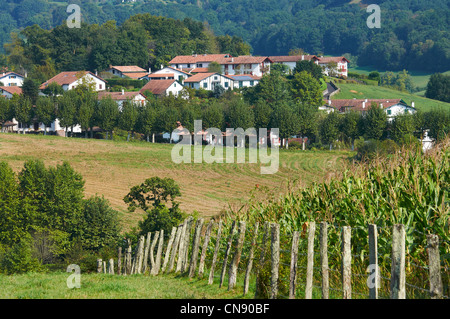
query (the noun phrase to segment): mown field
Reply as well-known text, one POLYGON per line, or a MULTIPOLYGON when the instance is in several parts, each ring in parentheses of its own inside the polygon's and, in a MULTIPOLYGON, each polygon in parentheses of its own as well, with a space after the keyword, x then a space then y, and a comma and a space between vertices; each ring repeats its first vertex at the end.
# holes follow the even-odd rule
POLYGON ((125 229, 135 226, 142 217, 142 212, 128 213, 123 198, 133 186, 141 183, 146 179, 153 176, 173 178, 180 186, 182 195, 179 199, 181 208, 189 213, 196 211, 206 217, 215 215, 230 207, 239 208, 250 197, 252 189, 265 187, 275 194, 282 194, 289 188, 289 181, 299 186, 308 186, 314 181, 319 182, 332 177, 335 171, 339 170, 343 161, 353 154, 346 151, 280 151, 280 168, 276 174, 268 175, 260 175, 260 164, 206 164, 176 164, 171 159, 172 144, 156 144, 141 142, 125 142, 45 136, 10 134, 2 133, 0 137, 0 161, 5 161, 18 173, 26 160, 39 158, 48 166, 54 166, 67 160, 85 179, 85 196, 102 195, 109 200, 113 208, 119 211, 125 229))
POLYGON ((430 99, 413 94, 408 93, 379 86, 366 85, 347 83, 342 83, 336 82, 337 86, 342 90, 338 93, 333 95, 331 99, 365 99, 363 98, 372 99, 403 99, 410 106, 411 102, 415 102, 415 107, 423 111, 427 111, 440 108, 450 110, 450 103, 448 103, 430 99))

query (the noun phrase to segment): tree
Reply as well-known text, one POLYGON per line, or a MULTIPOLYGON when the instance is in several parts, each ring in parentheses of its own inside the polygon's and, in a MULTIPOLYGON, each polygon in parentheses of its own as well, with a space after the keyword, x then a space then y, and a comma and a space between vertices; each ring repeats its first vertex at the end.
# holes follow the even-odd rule
POLYGON ((21 95, 16 103, 14 103, 14 116, 19 123, 21 123, 22 129, 23 134, 25 134, 25 125, 30 125, 33 118, 33 107, 31 99, 24 95, 21 95))
POLYGON ((55 103, 54 103, 52 98, 50 97, 39 97, 36 104, 35 113, 37 120, 45 125, 44 135, 48 134, 47 133, 47 127, 50 127, 53 122, 55 121, 56 117, 56 112, 55 103))
POLYGON ((84 75, 84 72, 76 75, 82 81, 74 90, 78 95, 78 100, 76 120, 81 127, 81 129, 85 131, 85 138, 89 137, 88 136, 88 128, 91 132, 91 139, 93 136, 93 127, 95 123, 95 119, 94 114, 98 101, 97 94, 95 90, 95 82, 89 78, 84 75))
POLYGON ((215 73, 217 73, 221 74, 222 72, 222 68, 220 64, 218 62, 214 61, 208 65, 208 72, 215 73))
POLYGON ((101 99, 97 104, 96 115, 97 121, 99 125, 102 129, 106 130, 106 139, 108 139, 108 133, 111 133, 111 140, 112 138, 112 132, 117 124, 120 112, 119 113, 119 108, 117 102, 113 100, 110 96, 106 96, 101 99))
POLYGON ((296 127, 297 131, 295 133, 303 137, 307 136, 310 137, 316 132, 318 120, 317 113, 318 115, 318 110, 316 107, 309 105, 305 103, 297 102, 295 111, 296 111, 294 118, 297 122, 296 127))
POLYGON ((293 103, 282 103, 284 104, 279 104, 275 106, 271 115, 270 128, 279 128, 279 134, 280 138, 288 138, 298 132, 298 122, 296 121, 295 106, 293 103))
POLYGON ((428 98, 442 101, 450 103, 450 75, 445 75, 440 73, 436 73, 431 75, 427 85, 425 96, 428 98))
MULTIPOLYGON (((63 95, 58 98, 58 103, 57 116, 59 120, 61 127, 65 127, 65 136, 68 137, 68 128, 73 127, 76 123, 76 116, 78 99, 78 95, 76 91, 71 90, 65 91, 63 95)), ((73 129, 72 132, 73 134, 73 129)))
POLYGON ((354 141, 360 134, 359 130, 361 117, 360 113, 354 111, 350 111, 350 112, 345 113, 341 120, 340 127, 341 132, 348 138, 351 140, 351 146, 352 152, 354 149, 354 141))
POLYGON ((35 81, 30 78, 25 78, 23 82, 22 89, 22 94, 29 99, 33 105, 36 103, 38 97, 39 91, 39 84, 35 81))
POLYGON ((127 139, 128 142, 130 139, 130 134, 135 130, 136 126, 136 124, 139 114, 138 106, 133 102, 128 100, 123 102, 122 107, 119 118, 119 122, 118 123, 120 128, 128 132, 127 139))
POLYGON ((308 72, 314 78, 318 81, 319 81, 319 79, 323 77, 323 72, 321 67, 314 62, 314 60, 301 60, 297 62, 295 67, 293 71, 294 74, 303 72, 304 71, 308 72))
POLYGON ((366 115, 364 119, 364 132, 367 139, 372 139, 379 140, 382 138, 385 129, 387 125, 387 116, 384 110, 377 105, 376 103, 372 103, 369 110, 366 115))
POLYGON ((323 97, 320 82, 316 79, 309 73, 306 71, 300 71, 302 72, 295 73, 292 82, 291 89, 293 97, 297 99, 303 103, 313 106, 318 106, 322 103, 323 97))
POLYGON ((323 120, 320 126, 320 135, 321 139, 324 144, 329 144, 330 148, 331 151, 332 147, 332 144, 337 138, 339 134, 339 114, 336 112, 330 112, 323 120))
POLYGON ((147 142, 149 142, 149 136, 153 133, 155 128, 156 114, 156 110, 153 103, 148 102, 140 108, 140 113, 138 123, 138 128, 139 132, 145 135, 147 139, 147 142))
POLYGON ((393 140, 399 144, 401 144, 401 143, 406 135, 411 135, 414 133, 415 129, 414 117, 410 114, 403 114, 395 117, 391 124, 390 136, 393 140))
POLYGON ((261 99, 259 99, 255 104, 254 108, 253 108, 255 123, 255 127, 256 129, 263 128, 268 128, 271 118, 273 110, 271 106, 267 103, 261 99))
POLYGON ((124 197, 124 201, 128 206, 129 211, 134 212, 138 207, 147 212, 146 220, 139 223, 141 234, 163 229, 167 233, 171 232, 172 227, 178 225, 182 220, 184 215, 179 208, 175 199, 181 195, 180 189, 177 183, 172 178, 166 178, 152 177, 147 179, 140 185, 133 186, 128 194, 124 197), (169 209, 166 204, 170 201, 171 206, 169 209))
POLYGON ((235 128, 233 129, 241 128, 245 130, 254 126, 254 116, 253 111, 250 106, 246 102, 239 98, 236 98, 231 100, 225 113, 227 126, 229 128, 235 128))
POLYGON ((62 86, 55 82, 52 82, 41 92, 48 96, 55 98, 58 96, 63 94, 64 92, 64 88, 63 90, 62 86))

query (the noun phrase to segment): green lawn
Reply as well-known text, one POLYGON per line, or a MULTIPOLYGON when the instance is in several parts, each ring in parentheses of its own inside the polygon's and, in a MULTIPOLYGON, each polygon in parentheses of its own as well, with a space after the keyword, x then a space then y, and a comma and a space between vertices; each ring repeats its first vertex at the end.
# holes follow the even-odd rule
POLYGON ((341 90, 340 92, 332 96, 332 99, 362 99, 366 98, 371 99, 403 99, 409 106, 414 100, 415 104, 415 107, 423 111, 428 111, 432 109, 440 108, 450 110, 450 103, 443 102, 426 98, 416 95, 391 89, 384 87, 368 85, 335 82, 341 90))

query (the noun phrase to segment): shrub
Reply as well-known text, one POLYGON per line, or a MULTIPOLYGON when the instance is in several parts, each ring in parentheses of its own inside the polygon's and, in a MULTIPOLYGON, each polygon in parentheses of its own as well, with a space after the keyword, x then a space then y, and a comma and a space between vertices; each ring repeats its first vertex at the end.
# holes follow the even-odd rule
POLYGON ((32 248, 32 240, 30 235, 23 237, 22 236, 21 240, 14 244, 10 247, 6 249, 0 261, 1 271, 7 274, 23 273, 31 271, 38 271, 42 270, 41 265, 36 257, 33 257, 32 248))

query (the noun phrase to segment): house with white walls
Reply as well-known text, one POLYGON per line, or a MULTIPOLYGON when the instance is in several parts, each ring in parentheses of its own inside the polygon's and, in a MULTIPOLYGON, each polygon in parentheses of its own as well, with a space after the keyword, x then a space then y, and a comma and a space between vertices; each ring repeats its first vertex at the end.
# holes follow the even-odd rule
POLYGON ((168 64, 173 68, 189 72, 196 68, 208 68, 209 64, 213 62, 217 62, 221 65, 220 61, 231 56, 228 54, 194 54, 192 55, 182 55, 174 57, 168 64))
POLYGON ((261 78, 261 77, 256 76, 249 74, 244 74, 242 75, 228 75, 229 78, 233 79, 233 88, 241 88, 252 87, 256 85, 260 82, 261 78))
POLYGON ((168 66, 161 69, 145 75, 139 79, 150 80, 154 80, 173 79, 179 81, 177 82, 183 83, 185 79, 193 75, 185 71, 168 66))
POLYGON ((98 93, 98 99, 99 101, 105 98, 109 97, 113 100, 118 104, 119 110, 121 110, 122 106, 125 101, 129 101, 135 103, 139 105, 144 105, 146 100, 146 98, 142 93, 138 92, 126 92, 123 90, 119 92, 109 92, 103 91, 98 93))
POLYGON ((273 62, 269 57, 263 56, 239 56, 237 57, 231 57, 225 58, 218 62, 222 67, 222 73, 225 75, 243 75, 243 74, 256 76, 261 77, 266 73, 270 73, 270 66, 273 62))
POLYGON ((197 89, 203 89, 212 91, 216 86, 221 85, 225 89, 234 88, 234 79, 229 76, 223 75, 219 73, 199 73, 190 77, 184 81, 184 85, 190 88, 197 89))
POLYGON ((41 91, 47 88, 50 83, 56 83, 62 87, 64 91, 70 90, 77 87, 79 85, 84 82, 92 83, 96 92, 106 90, 106 81, 97 75, 89 71, 72 71, 70 72, 62 72, 42 84, 39 88, 41 91))
POLYGON ((138 66, 133 65, 131 66, 114 66, 110 65, 109 68, 104 71, 105 72, 109 73, 113 76, 117 76, 123 78, 139 79, 140 78, 144 76, 150 72, 138 66))
POLYGON ((0 74, 0 80, 1 86, 9 87, 16 86, 21 87, 25 78, 25 77, 17 73, 13 72, 4 72, 0 74))
POLYGON ((21 95, 22 93, 22 88, 18 86, 0 86, 0 95, 3 95, 5 98, 10 99, 12 98, 14 94, 21 95))
POLYGON ((346 77, 348 76, 348 65, 349 61, 344 57, 343 56, 337 57, 326 57, 320 56, 318 61, 318 65, 321 66, 325 75, 330 75, 346 77))
POLYGON ((147 90, 156 96, 167 96, 171 94, 175 96, 178 96, 184 88, 182 84, 177 81, 173 79, 171 80, 151 80, 142 87, 139 92, 144 96, 147 90))
POLYGON ((386 112, 389 123, 397 116, 403 114, 412 114, 416 112, 416 110, 413 101, 410 106, 405 102, 401 99, 333 99, 331 100, 327 100, 326 102, 320 109, 324 110, 328 112, 333 111, 337 111, 343 113, 354 111, 360 112, 364 115, 371 108, 372 104, 383 109, 386 112))

